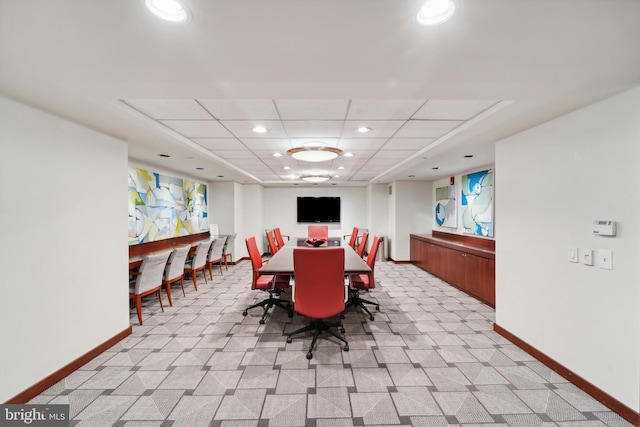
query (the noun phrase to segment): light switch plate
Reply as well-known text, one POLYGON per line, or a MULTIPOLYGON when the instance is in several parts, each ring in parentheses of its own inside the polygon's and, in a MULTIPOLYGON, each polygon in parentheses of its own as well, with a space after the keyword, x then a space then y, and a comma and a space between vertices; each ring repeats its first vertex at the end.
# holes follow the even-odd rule
POLYGON ((593 250, 589 249, 584 249, 584 248, 580 250, 580 256, 582 264, 592 266, 593 264, 593 250))
POLYGON ((569 262, 578 263, 578 248, 576 247, 570 246, 568 250, 568 260, 569 262))
POLYGON ((598 250, 598 267, 602 269, 605 269, 612 270, 612 251, 610 250, 598 250))

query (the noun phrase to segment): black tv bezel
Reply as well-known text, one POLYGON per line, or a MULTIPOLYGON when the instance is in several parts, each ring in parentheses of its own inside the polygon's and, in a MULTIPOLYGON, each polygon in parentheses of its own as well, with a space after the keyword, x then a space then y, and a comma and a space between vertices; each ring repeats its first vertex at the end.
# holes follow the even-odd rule
MULTIPOLYGON (((297 223, 315 224, 316 223, 340 223, 341 219, 341 198, 338 196, 297 196, 296 203, 296 219, 297 223), (305 217, 310 216, 307 218, 301 218, 301 200, 315 199, 319 202, 331 200, 331 204, 337 202, 337 217, 334 215, 330 217, 304 215, 305 217)), ((320 213, 320 210, 315 211, 320 213)))

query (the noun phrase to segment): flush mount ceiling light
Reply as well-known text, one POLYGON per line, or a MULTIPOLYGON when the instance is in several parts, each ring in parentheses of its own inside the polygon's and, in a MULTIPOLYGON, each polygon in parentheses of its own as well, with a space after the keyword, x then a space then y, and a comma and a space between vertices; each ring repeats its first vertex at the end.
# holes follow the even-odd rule
POLYGON ((179 23, 184 23, 189 21, 191 16, 189 11, 179 0, 144 0, 145 7, 156 16, 167 21, 179 23))
POLYGON ((316 183, 323 182, 328 180, 332 177, 328 175, 302 175, 301 174, 300 179, 307 182, 316 183))
POLYGON ((455 12, 456 6, 452 0, 427 0, 418 13, 416 17, 418 23, 425 26, 436 25, 443 23, 453 16, 455 12))
POLYGON ((268 131, 268 129, 266 127, 262 126, 256 126, 251 130, 255 133, 267 133, 268 131))
POLYGON ((301 147, 296 147, 288 150, 286 154, 297 160, 311 162, 320 162, 332 160, 343 154, 342 150, 332 147, 327 147, 323 142, 310 142, 301 147))
POLYGON ((359 133, 367 133, 371 131, 372 129, 369 127, 365 126, 361 126, 356 129, 356 131, 359 133))

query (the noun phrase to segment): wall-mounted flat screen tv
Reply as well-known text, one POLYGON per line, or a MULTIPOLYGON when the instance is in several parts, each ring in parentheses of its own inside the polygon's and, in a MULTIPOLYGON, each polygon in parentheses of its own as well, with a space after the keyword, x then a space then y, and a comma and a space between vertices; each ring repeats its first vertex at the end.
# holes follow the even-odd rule
POLYGON ((333 223, 340 222, 340 197, 297 197, 297 223, 333 223))

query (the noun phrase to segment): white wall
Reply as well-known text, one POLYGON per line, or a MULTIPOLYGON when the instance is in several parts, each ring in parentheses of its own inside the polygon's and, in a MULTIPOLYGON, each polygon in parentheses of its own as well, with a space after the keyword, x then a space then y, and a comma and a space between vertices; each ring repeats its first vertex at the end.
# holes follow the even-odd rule
POLYGON ((368 217, 367 208, 367 191, 365 187, 350 188, 322 187, 318 186, 317 188, 302 187, 286 188, 273 188, 269 187, 264 189, 264 228, 260 234, 265 235, 265 229, 271 229, 279 226, 283 234, 298 237, 307 235, 307 224, 297 223, 296 218, 296 202, 298 196, 323 197, 332 197, 336 196, 341 198, 341 222, 329 224, 329 237, 341 237, 350 234, 354 226, 367 228, 368 217))
POLYGON ((0 300, 0 322, 3 326, 0 364, 4 367, 0 387, 0 401, 4 402, 111 338, 129 328, 127 216, 127 147, 125 143, 4 98, 0 97, 0 182, 3 188, 0 203, 0 221, 2 225, 2 244, 0 250, 3 291, 0 300))
POLYGON ((397 181, 392 184, 392 193, 389 197, 389 245, 390 257, 395 261, 410 261, 410 234, 422 234, 431 232, 433 220, 432 207, 432 191, 430 182, 397 181))
POLYGON ((238 254, 238 259, 242 257, 248 257, 248 253, 246 247, 245 239, 250 236, 256 236, 256 241, 261 252, 265 252, 262 246, 263 241, 262 236, 265 230, 263 218, 264 214, 264 188, 260 185, 243 185, 243 225, 242 232, 238 234, 237 242, 238 254))
POLYGON ((637 412, 640 405, 640 208, 638 200, 640 148, 640 88, 636 88, 499 142, 496 147, 496 200, 500 201, 496 217, 500 235, 496 242, 496 320, 498 324, 637 412), (605 270, 598 267, 568 262, 568 246, 613 250, 613 270, 605 270), (614 238, 592 236, 591 223, 601 219, 618 221, 618 235, 614 238))
MULTIPOLYGON (((368 213, 369 218, 368 227, 371 236, 379 235, 385 238, 379 249, 384 256, 388 256, 387 243, 389 239, 389 220, 388 197, 388 184, 372 184, 367 187, 368 213)), ((370 248, 372 241, 370 238, 368 248, 370 248)))

